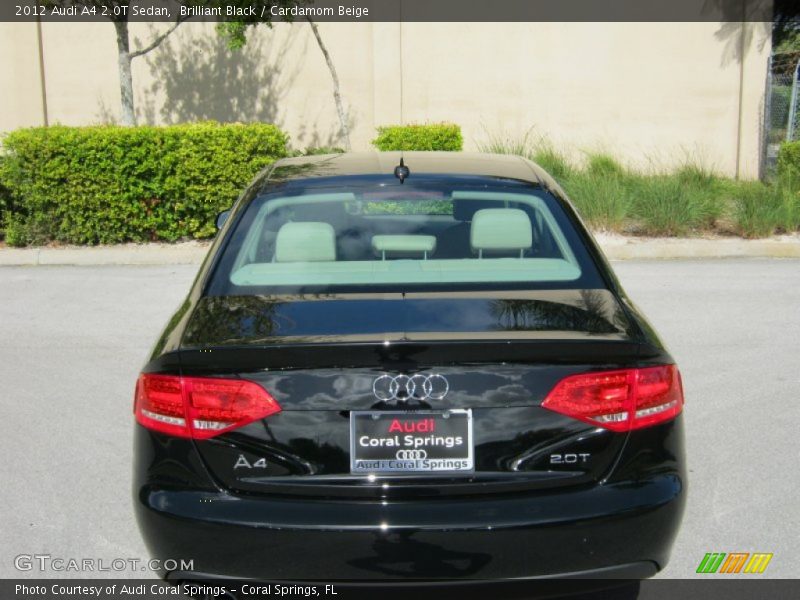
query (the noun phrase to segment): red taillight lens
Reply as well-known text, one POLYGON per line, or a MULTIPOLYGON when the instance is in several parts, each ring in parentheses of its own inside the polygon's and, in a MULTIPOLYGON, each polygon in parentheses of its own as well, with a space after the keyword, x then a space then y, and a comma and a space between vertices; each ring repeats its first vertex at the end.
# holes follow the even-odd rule
POLYGON ((201 439, 207 439, 279 412, 281 408, 275 399, 255 382, 237 379, 183 377, 168 375, 142 374, 137 382, 134 409, 136 420, 147 428, 174 436, 201 439))
POLYGON ((192 437, 187 426, 182 391, 181 377, 147 374, 142 374, 137 382, 135 395, 134 408, 135 417, 139 423, 151 429, 172 435, 184 437, 192 437))
POLYGON ((680 374, 675 364, 656 367, 585 373, 567 377, 558 383, 542 403, 542 407, 614 431, 626 431, 646 427, 672 419, 680 413, 684 402, 680 374))

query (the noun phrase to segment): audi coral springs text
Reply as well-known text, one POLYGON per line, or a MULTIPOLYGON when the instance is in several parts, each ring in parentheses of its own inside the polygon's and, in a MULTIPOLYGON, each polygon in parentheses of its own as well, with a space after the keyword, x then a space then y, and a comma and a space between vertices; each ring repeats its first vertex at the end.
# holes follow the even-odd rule
POLYGON ((625 295, 605 260, 558 185, 534 163, 512 156, 410 152, 327 155, 280 160, 256 178, 230 212, 219 216, 220 231, 188 296, 169 323, 138 380, 135 393, 135 505, 140 529, 153 557, 190 559, 194 569, 162 572, 173 581, 230 577, 256 580, 454 582, 550 577, 647 578, 665 566, 683 513, 686 492, 682 424, 683 393, 678 369, 649 324, 625 295))

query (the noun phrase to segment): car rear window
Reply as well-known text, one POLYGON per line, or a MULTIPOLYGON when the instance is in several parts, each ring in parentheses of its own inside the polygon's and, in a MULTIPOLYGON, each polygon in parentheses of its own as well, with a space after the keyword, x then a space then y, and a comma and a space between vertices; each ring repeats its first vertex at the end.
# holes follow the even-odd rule
POLYGON ((376 291, 413 291, 441 289, 501 289, 533 287, 588 287, 585 280, 598 278, 569 220, 556 200, 540 186, 488 186, 411 183, 375 182, 368 184, 293 189, 285 186, 253 198, 238 219, 213 276, 211 288, 216 294, 376 291))

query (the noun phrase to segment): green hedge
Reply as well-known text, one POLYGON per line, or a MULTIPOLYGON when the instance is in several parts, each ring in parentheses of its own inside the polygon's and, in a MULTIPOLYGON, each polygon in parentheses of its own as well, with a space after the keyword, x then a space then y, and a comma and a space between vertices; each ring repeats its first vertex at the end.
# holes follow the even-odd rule
POLYGON ((377 128, 378 136, 371 142, 377 149, 383 151, 461 151, 463 147, 463 140, 460 127, 455 124, 442 123, 438 124, 410 125, 402 126, 396 125, 377 128))
POLYGON ((800 141, 784 143, 780 148, 777 161, 778 174, 781 179, 787 180, 796 183, 800 183, 800 141))
MULTIPOLYGON (((6 212, 11 203, 11 199, 10 192, 3 184, 2 178, 0 178, 0 232, 2 232, 3 224, 6 212)), ((0 174, 4 173, 4 157, 0 154, 0 174)))
POLYGON ((287 136, 275 126, 266 124, 223 124, 205 122, 165 127, 121 127, 117 126, 32 128, 13 131, 2 140, 5 156, 0 166, 0 188, 7 188, 11 200, 5 219, 5 237, 9 244, 20 245, 53 241, 84 244, 163 240, 172 241, 187 237, 203 238, 214 235, 214 215, 232 204, 242 189, 262 168, 287 154, 287 136))

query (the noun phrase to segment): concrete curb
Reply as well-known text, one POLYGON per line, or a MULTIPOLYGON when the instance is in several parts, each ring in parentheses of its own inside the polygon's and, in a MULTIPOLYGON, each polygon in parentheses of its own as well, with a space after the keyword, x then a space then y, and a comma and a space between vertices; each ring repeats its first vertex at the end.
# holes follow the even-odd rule
MULTIPOLYGON (((608 258, 612 260, 653 259, 730 258, 800 258, 800 236, 787 236, 758 240, 751 240, 723 238, 713 239, 679 238, 634 238, 598 233, 596 238, 608 258)), ((122 265, 166 265, 199 264, 207 253, 210 243, 194 241, 174 244, 126 244, 110 246, 82 247, 0 248, 0 266, 76 265, 81 266, 122 265)))
POLYGON ((597 240, 608 258, 612 260, 641 259, 761 258, 800 258, 800 236, 784 236, 773 238, 754 240, 734 238, 699 239, 693 238, 627 238, 620 236, 605 236, 599 233, 597 240))
POLYGON ((0 248, 0 266, 74 265, 83 266, 114 265, 165 265, 198 264, 203 260, 210 246, 210 242, 186 242, 174 244, 129 244, 89 247, 68 246, 61 247, 21 248, 0 248))

